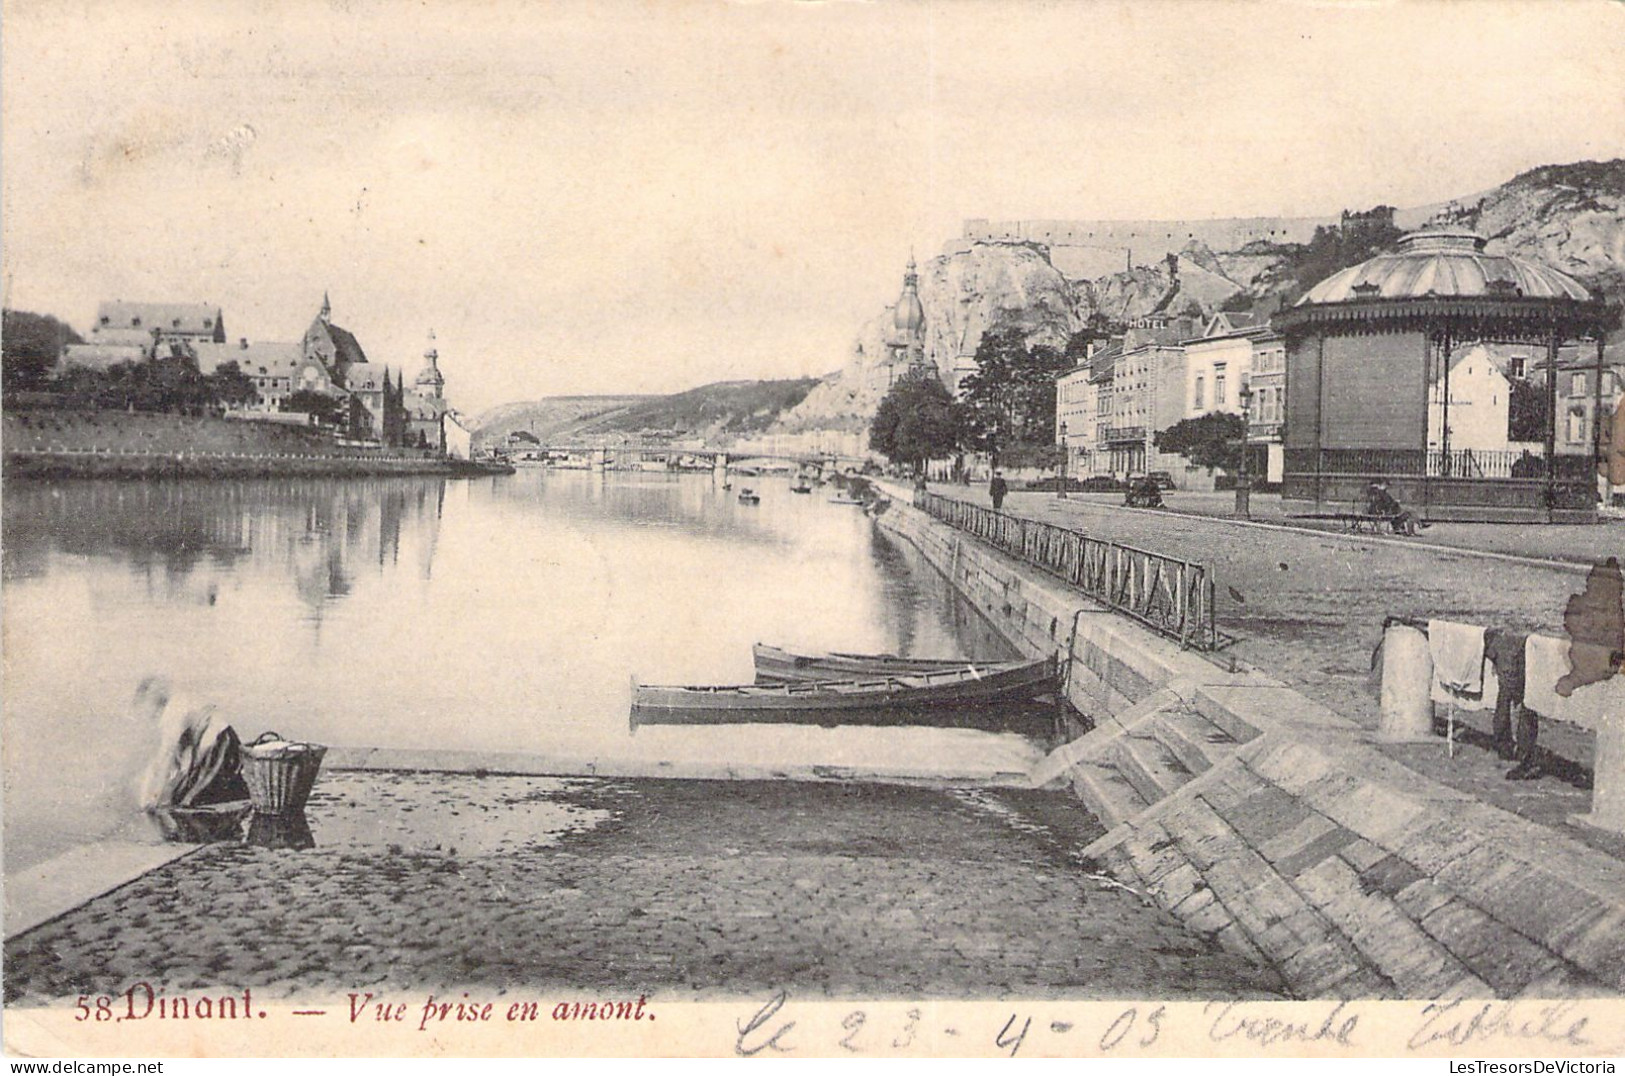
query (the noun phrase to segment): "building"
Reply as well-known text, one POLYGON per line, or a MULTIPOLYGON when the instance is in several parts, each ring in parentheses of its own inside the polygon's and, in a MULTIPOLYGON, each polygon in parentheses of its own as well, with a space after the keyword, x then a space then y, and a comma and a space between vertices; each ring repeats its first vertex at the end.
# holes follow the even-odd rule
POLYGON ((270 413, 282 411, 289 396, 302 389, 332 396, 338 392, 326 370, 319 362, 308 359, 298 342, 251 342, 242 337, 236 344, 202 343, 194 346, 194 354, 201 373, 209 375, 234 362, 239 371, 253 380, 257 396, 245 409, 270 413))
POLYGON ((1444 451, 1447 442, 1455 460, 1434 462, 1433 468, 1450 473, 1483 473, 1488 462, 1509 452, 1511 383, 1489 346, 1479 342, 1454 353, 1448 364, 1441 363, 1429 386, 1428 445, 1431 454, 1444 451))
POLYGON ((83 343, 64 348, 62 364, 104 370, 120 362, 141 362, 159 354, 184 353, 193 345, 222 344, 227 340, 221 307, 205 303, 156 303, 116 300, 101 302, 89 335, 83 343))
POLYGON ((443 452, 450 458, 467 460, 472 458, 472 431, 456 411, 447 411, 443 417, 443 452))
POLYGON ((442 450, 446 447, 444 421, 448 410, 443 391, 445 382, 437 364, 438 356, 433 330, 429 334, 429 344, 424 353, 424 366, 417 376, 411 389, 405 390, 403 403, 406 413, 405 444, 442 450))
POLYGON ((1269 484, 1279 484, 1284 476, 1284 437, 1286 405, 1285 370, 1285 336, 1271 328, 1252 340, 1252 369, 1248 384, 1253 394, 1247 411, 1248 431, 1249 473, 1263 476, 1269 484))
MULTIPOLYGON (((1274 320, 1286 339, 1285 499, 1289 510, 1344 511, 1363 503, 1366 489, 1376 479, 1387 479, 1396 499, 1425 518, 1509 521, 1588 521, 1596 517, 1599 443, 1566 442, 1548 416, 1541 450, 1506 477, 1464 472, 1453 438, 1459 415, 1442 383, 1462 350, 1493 342, 1525 344, 1551 369, 1566 345, 1590 360, 1593 371, 1604 369, 1604 337, 1620 324, 1620 311, 1559 270, 1522 257, 1485 252, 1485 240, 1469 231, 1440 229, 1407 234, 1395 250, 1331 275, 1274 320)), ((1557 413, 1561 376, 1546 379, 1547 416, 1557 413)))
MULTIPOLYGON (((1252 313, 1220 312, 1207 322, 1200 337, 1186 342, 1188 403, 1183 418, 1195 418, 1218 411, 1245 417, 1248 421, 1249 472, 1276 483, 1282 480, 1284 459, 1281 443, 1285 410, 1285 338, 1252 313)), ((1190 473, 1193 486, 1210 486, 1213 475, 1190 473)))
POLYGON ((1058 443, 1066 453, 1064 473, 1072 477, 1085 477, 1093 474, 1093 461, 1098 448, 1096 429, 1098 386, 1092 381, 1094 347, 1090 346, 1089 357, 1058 376, 1056 384, 1056 427, 1058 443))
POLYGON ((1191 317, 1153 316, 1132 321, 1122 337, 1096 353, 1091 379, 1095 393, 1095 434, 1091 446, 1092 473, 1124 478, 1164 470, 1176 475, 1184 473, 1184 457, 1158 452, 1154 435, 1182 418, 1185 394, 1185 356, 1179 341, 1199 331, 1199 323, 1191 317))

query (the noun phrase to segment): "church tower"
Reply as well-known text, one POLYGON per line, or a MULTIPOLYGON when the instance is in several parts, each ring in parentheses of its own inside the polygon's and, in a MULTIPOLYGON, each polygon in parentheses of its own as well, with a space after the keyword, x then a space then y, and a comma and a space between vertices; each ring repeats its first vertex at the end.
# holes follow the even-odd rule
POLYGON ((444 379, 437 365, 438 353, 435 342, 435 333, 430 329, 428 346, 423 355, 425 362, 424 367, 415 379, 415 389, 417 394, 429 400, 438 402, 443 398, 444 379))
POLYGON ((894 364, 900 362, 911 372, 925 365, 924 348, 924 314, 917 290, 918 277, 912 252, 904 276, 903 289, 895 308, 894 327, 897 332, 893 349, 894 364))

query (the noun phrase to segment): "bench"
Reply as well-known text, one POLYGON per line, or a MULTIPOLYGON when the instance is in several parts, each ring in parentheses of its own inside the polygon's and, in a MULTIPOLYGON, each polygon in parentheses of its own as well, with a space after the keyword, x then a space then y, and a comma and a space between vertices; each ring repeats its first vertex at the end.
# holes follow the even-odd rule
POLYGON ((1356 511, 1294 515, 1287 517, 1292 519, 1321 520, 1341 523, 1346 531, 1353 533, 1365 533, 1378 534, 1392 531, 1392 525, 1397 516, 1390 514, 1375 514, 1356 511))

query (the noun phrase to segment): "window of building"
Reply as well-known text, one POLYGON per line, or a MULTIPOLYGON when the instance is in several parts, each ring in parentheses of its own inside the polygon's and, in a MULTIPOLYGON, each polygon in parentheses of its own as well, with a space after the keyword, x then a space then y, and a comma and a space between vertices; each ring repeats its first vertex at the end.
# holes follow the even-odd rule
POLYGON ((1223 408, 1226 403, 1226 374, 1221 366, 1216 366, 1214 381, 1214 407, 1223 408))
POLYGON ((1585 379, 1585 374, 1576 372, 1571 375, 1570 396, 1583 396, 1586 390, 1585 379))
POLYGON ((1198 375, 1195 380, 1195 388, 1193 405, 1193 409, 1199 411, 1205 409, 1205 379, 1202 375, 1198 375))
POLYGON ((1525 376, 1527 358, 1523 356, 1514 356, 1509 359, 1508 370, 1509 376, 1513 378, 1524 378, 1525 376))

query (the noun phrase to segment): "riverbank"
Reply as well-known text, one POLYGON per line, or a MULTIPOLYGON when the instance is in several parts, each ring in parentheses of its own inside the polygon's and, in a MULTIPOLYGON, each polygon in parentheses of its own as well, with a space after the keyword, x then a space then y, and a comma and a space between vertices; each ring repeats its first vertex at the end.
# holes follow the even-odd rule
POLYGON ((20 411, 0 416, 5 478, 249 478, 295 476, 447 475, 469 477, 514 471, 510 465, 450 459, 428 450, 341 446, 318 430, 275 423, 210 417, 118 412, 20 411))
POLYGON ((1058 652, 1066 663, 1065 690, 1094 727, 1053 754, 1033 772, 1035 785, 1072 789, 1109 830, 1086 849, 1126 885, 1142 888, 1185 923, 1274 968, 1298 996, 1420 998, 1618 995, 1625 984, 1625 841, 1582 825, 1537 823, 1484 801, 1472 789, 1436 779, 1445 744, 1377 745, 1369 729, 1258 670, 1188 651, 1103 608, 1051 577, 964 535, 911 507, 909 491, 890 485, 880 525, 914 545, 1012 642, 1032 657, 1058 652))
POLYGON ((5 943, 5 1001, 23 1005, 113 991, 138 980, 162 984, 170 994, 250 985, 256 996, 341 998, 347 991, 430 986, 438 996, 552 988, 674 1001, 769 996, 776 991, 846 998, 1135 997, 1280 997, 1275 977, 1178 924, 1114 883, 1082 872, 1074 852, 1100 831, 1068 794, 1007 789, 933 789, 859 783, 573 779, 437 773, 336 772, 321 776, 308 811, 316 847, 297 852, 233 843, 207 846, 5 943))

